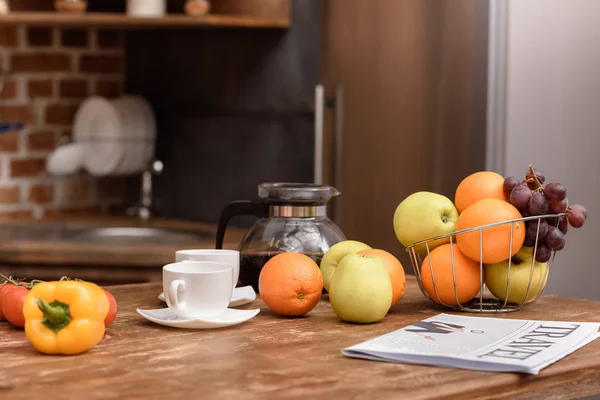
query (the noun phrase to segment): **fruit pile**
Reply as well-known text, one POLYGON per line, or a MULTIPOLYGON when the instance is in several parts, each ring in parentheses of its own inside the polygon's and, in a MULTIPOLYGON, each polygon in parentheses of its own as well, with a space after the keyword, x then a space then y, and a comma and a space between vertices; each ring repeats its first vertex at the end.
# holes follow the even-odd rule
POLYGON ((513 176, 506 178, 503 184, 503 192, 509 202, 519 210, 523 217, 552 215, 554 216, 526 221, 526 233, 524 245, 535 248, 535 259, 539 262, 546 262, 551 258, 552 250, 559 251, 565 247, 565 237, 569 225, 575 228, 582 228, 587 217, 587 210, 582 205, 569 205, 565 186, 557 182, 545 184, 545 175, 531 166, 530 166, 522 181, 513 176))
POLYGON ((522 180, 488 171, 477 172, 464 178, 456 189, 454 201, 440 194, 424 191, 411 194, 399 204, 394 214, 394 230, 398 240, 411 251, 413 263, 422 259, 418 268, 423 289, 432 300, 440 304, 455 306, 471 301, 480 291, 484 282, 493 295, 504 302, 521 303, 534 297, 546 286, 548 262, 554 251, 564 249, 567 227, 582 228, 588 212, 582 205, 569 205, 565 188, 562 184, 554 182, 545 184, 545 176, 530 165, 522 180))
POLYGON ((75 354, 88 350, 100 341, 104 335, 104 330, 112 324, 116 318, 117 308, 116 300, 110 292, 91 283, 64 277, 56 282, 45 282, 38 280, 28 281, 0 275, 0 321, 6 321, 15 327, 24 329, 26 335, 35 348, 43 353, 54 354, 75 354), (83 323, 88 327, 85 331, 78 329, 83 323), (59 334, 62 330, 70 332, 66 334, 59 334))
POLYGON ((319 302, 323 289, 327 290, 333 311, 341 321, 356 323, 369 323, 376 322, 384 318, 392 307, 404 296, 406 289, 405 272, 399 260, 387 251, 373 248, 359 241, 345 240, 334 245, 325 253, 319 266, 308 256, 293 252, 281 253, 270 259, 262 268, 259 278, 259 292, 266 305, 278 315, 293 317, 304 315, 312 310, 319 302))

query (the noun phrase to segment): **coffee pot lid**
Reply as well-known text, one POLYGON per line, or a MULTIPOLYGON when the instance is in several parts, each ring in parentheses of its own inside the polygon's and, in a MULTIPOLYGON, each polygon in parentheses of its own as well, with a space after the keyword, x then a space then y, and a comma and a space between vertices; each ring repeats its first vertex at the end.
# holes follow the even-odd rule
POLYGON ((326 204, 331 198, 340 194, 338 190, 333 187, 325 185, 308 183, 263 183, 258 186, 258 194, 261 199, 270 204, 326 204))

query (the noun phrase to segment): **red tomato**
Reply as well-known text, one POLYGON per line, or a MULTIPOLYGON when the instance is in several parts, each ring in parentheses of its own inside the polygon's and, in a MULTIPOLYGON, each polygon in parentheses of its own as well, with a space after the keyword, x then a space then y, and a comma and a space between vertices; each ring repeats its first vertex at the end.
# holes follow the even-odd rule
POLYGON ((0 288, 0 321, 2 321, 6 320, 2 308, 3 301, 5 294, 6 293, 13 288, 14 288, 14 284, 7 282, 7 283, 2 285, 0 288))
POLYGON ((116 317, 117 311, 117 305, 116 300, 112 294, 104 288, 109 304, 109 310, 104 322, 105 326, 105 327, 109 327, 114 321, 116 317))
POLYGON ((25 319, 23 311, 24 300, 29 291, 28 288, 21 286, 14 286, 12 289, 5 293, 4 299, 2 304, 5 317, 12 325, 22 328, 25 326, 25 319))

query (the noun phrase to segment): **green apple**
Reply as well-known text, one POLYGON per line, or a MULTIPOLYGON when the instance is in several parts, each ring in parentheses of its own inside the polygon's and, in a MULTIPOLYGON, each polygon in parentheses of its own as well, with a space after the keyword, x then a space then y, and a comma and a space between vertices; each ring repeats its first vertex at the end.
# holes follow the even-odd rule
MULTIPOLYGON (((455 231, 459 214, 453 202, 448 198, 442 195, 436 193, 421 191, 412 194, 403 200, 396 208, 393 219, 393 225, 396 236, 402 245, 406 247, 414 243, 444 234, 450 233, 455 231)), ((429 251, 438 246, 449 242, 450 238, 448 237, 429 242, 429 251)), ((427 248, 425 243, 415 247, 415 251, 420 254, 427 254, 427 248)))
POLYGON ((391 307, 393 292, 392 284, 386 267, 382 259, 376 256, 356 254, 349 254, 342 258, 331 281, 330 287, 329 298, 332 307, 337 316, 343 321, 355 323, 372 323, 383 319, 391 307))
POLYGON ((508 297, 508 303, 521 303, 526 300, 531 300, 545 287, 549 273, 547 263, 541 263, 533 260, 533 247, 527 247, 523 246, 520 251, 511 258, 510 275, 510 281, 508 285, 508 296, 506 295, 508 275, 508 260, 498 263, 485 265, 485 282, 487 287, 493 295, 504 302, 508 297), (530 286, 527 298, 525 298, 528 286, 530 286), (531 285, 529 284, 531 276, 531 285), (533 272, 532 269, 532 261, 533 263, 533 272))
POLYGON ((344 240, 346 241, 339 242, 332 246, 324 255, 320 263, 320 267, 323 277, 323 281, 325 290, 329 291, 329 288, 331 280, 341 259, 345 256, 352 253, 356 253, 363 250, 371 249, 371 247, 364 243, 352 240, 344 240))

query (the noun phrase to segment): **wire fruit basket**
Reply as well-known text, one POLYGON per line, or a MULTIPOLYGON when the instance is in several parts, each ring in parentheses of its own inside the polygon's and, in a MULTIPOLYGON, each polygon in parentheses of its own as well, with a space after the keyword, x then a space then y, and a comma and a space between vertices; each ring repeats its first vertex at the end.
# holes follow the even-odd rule
POLYGON ((552 249, 548 261, 544 263, 536 261, 541 221, 562 217, 565 213, 526 217, 504 221, 457 231, 434 237, 411 244, 405 249, 409 254, 418 284, 423 295, 433 302, 449 309, 466 312, 485 313, 511 312, 518 310, 522 307, 537 301, 544 292, 550 272, 556 256, 556 251, 552 249), (479 232, 479 261, 470 261, 479 264, 479 292, 467 301, 459 299, 459 294, 466 284, 457 278, 457 267, 456 262, 457 254, 460 250, 456 240, 458 236, 473 232, 479 232), (486 270, 491 266, 484 263, 482 255, 484 251, 484 231, 496 228, 503 225, 510 225, 509 250, 506 260, 506 271, 499 279, 496 273, 496 286, 500 286, 501 290, 496 287, 495 296, 486 284, 486 270), (534 245, 527 249, 532 251, 530 265, 514 266, 513 257, 518 252, 513 252, 513 239, 515 235, 515 225, 522 222, 524 227, 526 222, 536 224, 537 228, 534 245), (431 254, 440 244, 445 242, 449 245, 449 259, 445 260, 441 270, 433 265, 431 254), (435 278, 436 268, 440 279, 442 274, 450 278, 453 289, 454 299, 448 299, 448 289, 440 286, 448 281, 435 278), (425 287, 425 283, 429 284, 429 275, 431 279, 431 286, 425 287), (443 288, 447 296, 440 296, 443 288), (424 271, 428 278, 424 280, 424 271))

